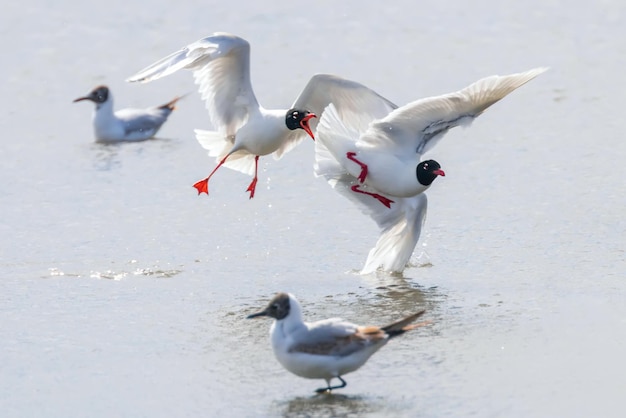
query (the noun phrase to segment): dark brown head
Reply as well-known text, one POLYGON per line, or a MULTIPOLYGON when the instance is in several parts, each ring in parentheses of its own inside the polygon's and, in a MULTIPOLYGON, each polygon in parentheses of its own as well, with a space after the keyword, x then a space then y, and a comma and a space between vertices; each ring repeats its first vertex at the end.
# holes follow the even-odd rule
POLYGON ((317 117, 315 114, 306 110, 295 109, 291 109, 287 111, 286 118, 286 124, 288 129, 292 130, 301 129, 305 130, 310 137, 315 141, 315 138, 309 125, 309 119, 317 117))
POLYGON ((109 99, 109 90, 107 86, 102 85, 95 88, 87 95, 76 99, 72 102, 77 102, 85 100, 90 100, 97 104, 101 104, 105 102, 109 99))
POLYGON ((441 168, 440 164, 434 160, 427 160, 420 162, 417 166, 416 171, 416 175, 419 183, 425 186, 429 186, 438 176, 445 176, 445 172, 441 168))
POLYGON ((262 311, 247 316, 247 319, 263 316, 268 316, 276 319, 277 320, 281 320, 285 318, 289 315, 290 309, 290 299, 289 294, 285 293, 278 293, 270 302, 266 308, 262 311))

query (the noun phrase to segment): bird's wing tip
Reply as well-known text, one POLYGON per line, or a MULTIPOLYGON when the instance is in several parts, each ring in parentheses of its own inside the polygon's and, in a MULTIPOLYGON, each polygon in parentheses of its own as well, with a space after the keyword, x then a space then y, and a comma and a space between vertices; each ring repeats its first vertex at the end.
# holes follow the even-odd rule
POLYGON ((131 83, 138 82, 140 83, 144 81, 146 79, 139 77, 132 76, 126 79, 125 78, 125 82, 131 83))

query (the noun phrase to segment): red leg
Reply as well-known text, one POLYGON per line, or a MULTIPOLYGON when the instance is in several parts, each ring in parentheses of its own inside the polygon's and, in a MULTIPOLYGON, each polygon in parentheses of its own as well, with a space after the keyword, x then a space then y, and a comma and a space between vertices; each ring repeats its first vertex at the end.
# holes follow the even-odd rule
POLYGON ((258 167, 258 163, 259 155, 255 156, 255 172, 254 177, 252 181, 248 187, 246 191, 250 192, 250 199, 254 198, 255 190, 256 186, 258 177, 257 178, 258 167))
POLYGON ((346 155, 348 159, 358 164, 361 168, 361 172, 358 177, 358 180, 362 183, 364 182, 368 173, 368 166, 355 158, 356 154, 355 152, 348 152, 346 155))
POLYGON ((198 196, 202 193, 206 193, 208 196, 208 182, 211 177, 217 170, 221 165, 223 165, 230 154, 227 154, 220 162, 209 175, 208 177, 204 179, 199 181, 192 186, 198 190, 198 196))
POLYGON ((376 193, 367 192, 360 189, 359 190, 360 185, 352 185, 351 190, 357 193, 359 193, 371 196, 376 199, 380 201, 383 205, 389 208, 391 207, 391 203, 395 202, 386 197, 376 193))

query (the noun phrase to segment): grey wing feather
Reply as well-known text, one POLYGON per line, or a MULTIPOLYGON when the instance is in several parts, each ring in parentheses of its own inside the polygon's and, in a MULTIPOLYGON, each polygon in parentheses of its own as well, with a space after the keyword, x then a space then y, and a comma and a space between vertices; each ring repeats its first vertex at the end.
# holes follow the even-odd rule
POLYGON ((295 101, 292 107, 311 111, 317 115, 318 119, 311 120, 311 125, 314 130, 324 110, 330 103, 334 104, 340 116, 346 124, 356 128, 365 127, 373 120, 383 118, 398 106, 362 84, 333 75, 327 74, 316 74, 309 81, 299 96, 295 101))
MULTIPOLYGON (((338 76, 327 74, 316 74, 309 81, 293 104, 292 108, 309 111, 315 113, 317 117, 310 120, 309 124, 314 133, 325 109, 330 103, 334 104, 340 117, 346 125, 365 130, 371 121, 384 117, 398 107, 374 91, 359 83, 338 76)), ((281 147, 274 154, 274 158, 279 158, 294 147, 306 137, 301 130, 292 131, 281 147)))
POLYGON ((291 352, 303 352, 311 354, 326 354, 337 353, 339 347, 345 346, 353 335, 357 332, 358 326, 354 324, 338 318, 332 318, 316 322, 314 323, 308 323, 306 328, 293 337, 298 343, 289 348, 291 352))
POLYGON ((136 132, 147 133, 152 131, 153 135, 163 125, 173 110, 166 108, 152 108, 147 110, 129 109, 122 109, 115 114, 123 123, 124 128, 126 135, 136 132))
POLYGON ((484 78, 459 91, 435 97, 431 97, 415 101, 395 110, 381 120, 372 124, 371 129, 362 139, 364 143, 371 142, 381 147, 394 148, 398 154, 409 153, 423 153, 430 149, 450 129, 457 126, 469 124, 486 109, 503 98, 510 93, 547 70, 546 68, 538 68, 526 72, 502 76, 492 76, 484 78))

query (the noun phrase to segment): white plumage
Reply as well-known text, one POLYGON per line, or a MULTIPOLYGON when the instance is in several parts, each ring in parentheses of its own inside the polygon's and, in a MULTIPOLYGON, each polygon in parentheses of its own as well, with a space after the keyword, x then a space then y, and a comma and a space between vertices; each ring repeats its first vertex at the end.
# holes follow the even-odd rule
POLYGON ((342 376, 358 369, 377 351, 387 343, 389 339, 425 324, 426 323, 411 324, 426 311, 423 310, 385 327, 369 326, 360 326, 338 318, 333 318, 309 323, 303 321, 300 304, 293 294, 278 293, 264 310, 248 316, 249 319, 266 315, 275 319, 270 330, 270 339, 275 356, 284 368, 300 377, 326 380, 327 386, 316 390, 319 393, 345 387, 346 383, 342 376), (333 378, 339 379, 342 384, 338 386, 329 386, 333 378))
POLYGON ((97 141, 104 142, 133 141, 141 141, 151 138, 156 134, 175 108, 175 104, 180 98, 180 96, 163 105, 144 109, 122 109, 117 111, 113 111, 113 99, 110 89, 106 86, 97 86, 87 96, 79 97, 73 101, 77 102, 87 100, 94 102, 95 106, 92 119, 95 137, 97 141))
POLYGON ((538 68, 523 73, 501 76, 491 76, 480 80, 457 92, 415 101, 381 115, 378 107, 362 107, 354 116, 352 110, 346 112, 341 103, 331 103, 323 113, 317 129, 315 174, 326 178, 335 189, 357 203, 362 210, 376 221, 381 230, 380 237, 376 245, 370 252, 362 273, 370 273, 381 267, 387 271, 399 272, 404 269, 417 243, 426 214, 427 200, 423 193, 433 182, 421 182, 419 174, 426 162, 433 173, 443 175, 443 170, 432 170, 434 161, 420 162, 422 154, 432 148, 451 128, 461 125, 468 125, 486 109, 516 89, 544 72, 546 68, 538 68))

